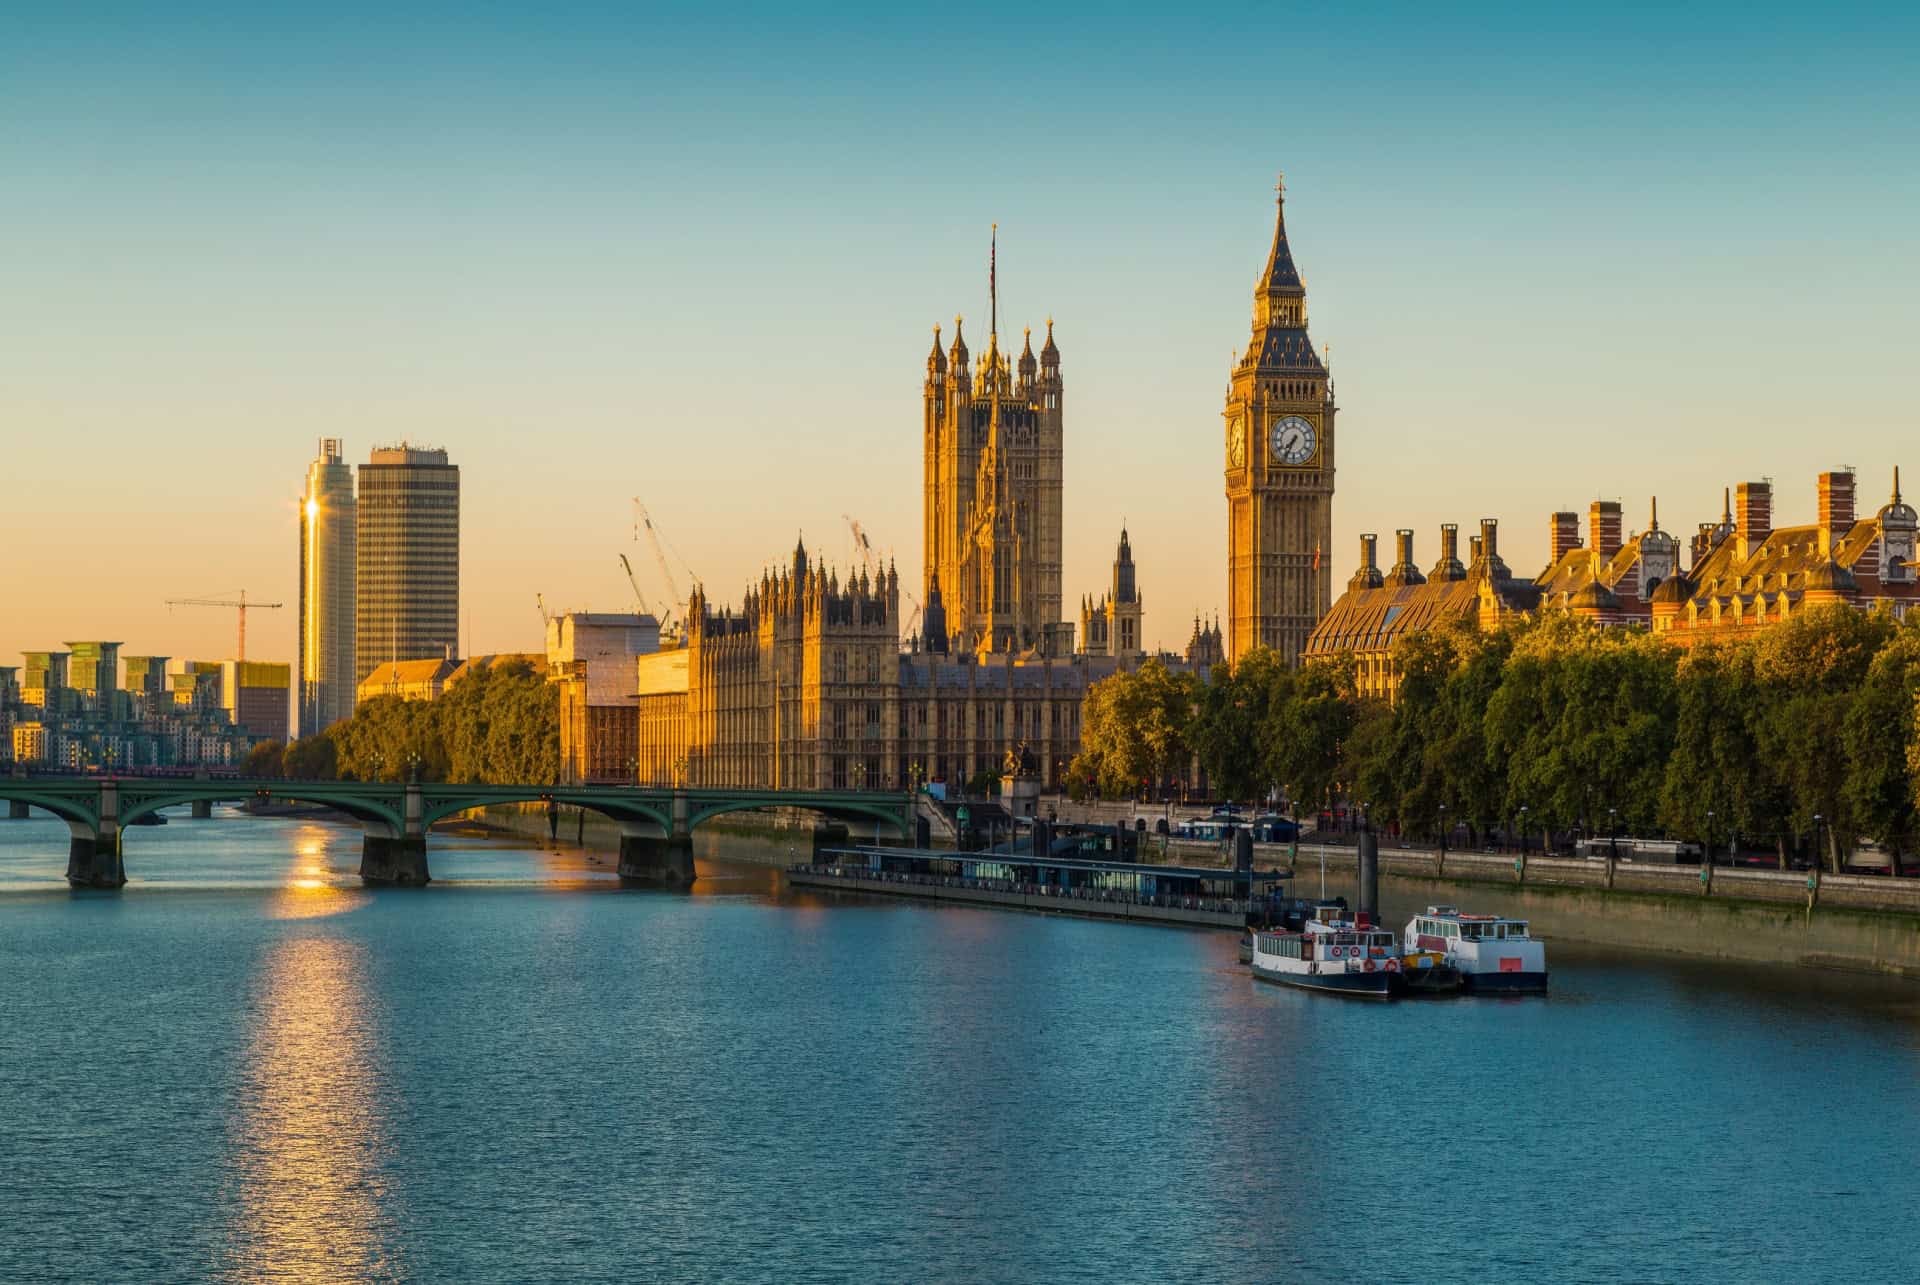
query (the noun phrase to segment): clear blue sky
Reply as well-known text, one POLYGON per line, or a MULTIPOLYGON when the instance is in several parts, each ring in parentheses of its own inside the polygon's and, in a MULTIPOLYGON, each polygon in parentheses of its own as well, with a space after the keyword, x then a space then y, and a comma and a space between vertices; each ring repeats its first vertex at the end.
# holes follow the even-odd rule
MULTIPOLYGON (((805 535, 843 561, 847 512, 919 582, 920 382, 930 326, 964 311, 976 350, 984 331, 986 229, 999 221, 1003 330, 1056 318, 1068 389, 1067 592, 1098 591, 1123 516, 1140 560, 1149 638, 1176 645, 1225 595, 1220 404, 1270 230, 1273 175, 1281 168, 1316 341, 1331 342, 1341 404, 1335 572, 1349 572, 1356 532, 1414 525, 1427 564, 1438 522, 1497 516, 1516 571, 1540 564, 1549 510, 1618 496, 1637 527, 1654 492, 1670 528, 1712 515, 1723 483, 1772 475, 1782 520, 1811 516, 1815 471, 1854 463, 1874 504, 1913 432, 1920 31, 1913 6, 1283 6, 789 7, 344 3, 304 8, 234 4, 15 6, 0 18, 0 459, 0 655, 96 635, 180 657, 231 651, 228 613, 167 612, 162 598, 235 588, 294 601, 297 490, 316 437, 343 436, 352 459, 399 437, 446 445, 465 471, 465 591, 479 651, 537 646, 536 590, 552 605, 621 606, 636 492, 721 601, 805 535)), ((292 610, 251 622, 251 654, 292 657, 292 610)))

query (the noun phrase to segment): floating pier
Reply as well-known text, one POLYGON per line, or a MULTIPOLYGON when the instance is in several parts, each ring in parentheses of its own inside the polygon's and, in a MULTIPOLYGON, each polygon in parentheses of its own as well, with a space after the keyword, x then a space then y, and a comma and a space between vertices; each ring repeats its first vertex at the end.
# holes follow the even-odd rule
POLYGON ((1041 858, 1025 853, 885 848, 822 849, 811 863, 790 866, 785 873, 789 885, 1049 913, 1239 931, 1287 898, 1289 871, 1182 867, 1057 857, 1041 858))

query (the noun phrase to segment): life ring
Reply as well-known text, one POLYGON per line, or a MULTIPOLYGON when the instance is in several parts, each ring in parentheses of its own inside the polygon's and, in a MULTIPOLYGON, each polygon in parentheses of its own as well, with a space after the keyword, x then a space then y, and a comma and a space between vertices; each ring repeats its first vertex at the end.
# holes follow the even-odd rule
POLYGON ((1399 961, 1390 959, 1386 961, 1385 967, 1386 971, 1391 973, 1399 971, 1399 961))
POLYGON ((1364 961, 1364 971, 1371 973, 1371 972, 1375 971, 1375 964, 1370 958, 1364 961))

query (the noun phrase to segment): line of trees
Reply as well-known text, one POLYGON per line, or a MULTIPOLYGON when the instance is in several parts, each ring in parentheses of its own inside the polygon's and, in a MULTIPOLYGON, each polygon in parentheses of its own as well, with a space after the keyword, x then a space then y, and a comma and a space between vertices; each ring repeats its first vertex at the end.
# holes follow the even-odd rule
POLYGON ((470 783, 546 784, 556 780, 559 764, 559 691, 524 661, 513 660, 473 666, 434 701, 409 701, 396 696, 378 696, 359 703, 351 717, 289 745, 269 741, 254 748, 244 768, 248 775, 306 780, 402 780, 416 762, 422 780, 470 783))
POLYGON ((1825 863, 1836 869, 1856 839, 1871 839, 1897 857, 1913 847, 1920 814, 1920 744, 1915 735, 1916 698, 1920 698, 1920 613, 1905 621, 1839 606, 1815 609, 1739 642, 1682 650, 1637 629, 1600 629, 1557 612, 1486 634, 1467 624, 1409 636, 1394 652, 1403 679, 1393 704, 1357 696, 1351 657, 1291 669, 1263 650, 1212 671, 1207 682, 1152 662, 1094 685, 1083 712, 1083 749, 1073 766, 1073 786, 1118 797, 1202 771, 1215 794, 1227 798, 1284 798, 1303 810, 1363 804, 1374 823, 1426 838, 1462 825, 1475 835, 1522 824, 1540 834, 1666 835, 1725 848, 1736 840, 1775 847, 1782 859, 1817 842, 1825 863))

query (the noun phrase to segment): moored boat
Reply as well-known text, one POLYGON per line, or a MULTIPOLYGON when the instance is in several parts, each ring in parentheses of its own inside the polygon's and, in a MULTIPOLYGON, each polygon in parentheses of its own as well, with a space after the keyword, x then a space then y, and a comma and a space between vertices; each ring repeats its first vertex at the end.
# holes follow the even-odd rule
POLYGON ((1361 919, 1314 919, 1305 923, 1299 931, 1256 931, 1252 937, 1250 966, 1254 976, 1260 980, 1307 989, 1363 998, 1390 999, 1400 964, 1393 933, 1361 919))
POLYGON ((1465 914, 1452 905, 1429 905, 1424 913, 1409 919, 1404 935, 1410 949, 1437 952, 1458 972, 1462 988, 1471 992, 1545 993, 1549 985, 1544 943, 1532 937, 1527 922, 1498 916, 1465 914))
POLYGON ((1446 958, 1444 952, 1407 945, 1401 953, 1399 970, 1395 975, 1396 992, 1414 995, 1437 995, 1458 993, 1463 987, 1460 973, 1446 958))

